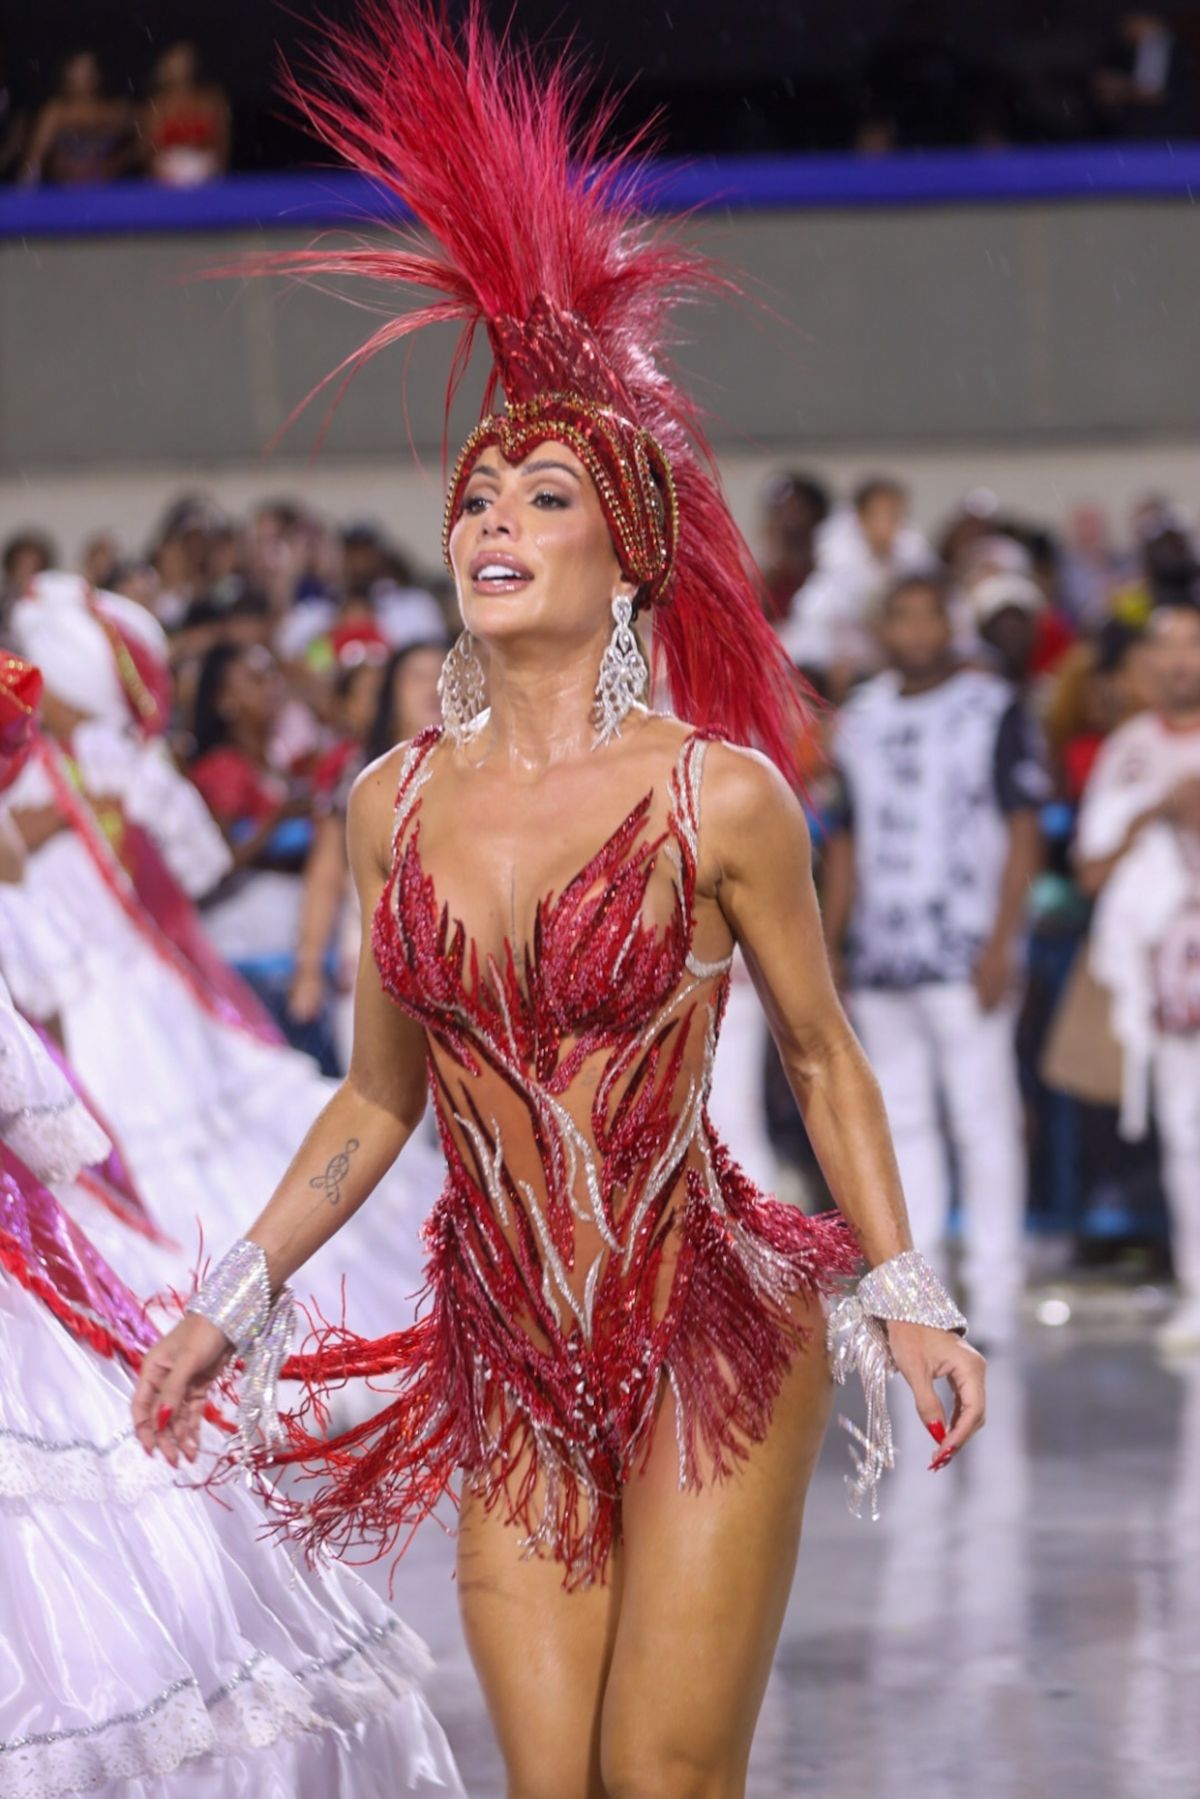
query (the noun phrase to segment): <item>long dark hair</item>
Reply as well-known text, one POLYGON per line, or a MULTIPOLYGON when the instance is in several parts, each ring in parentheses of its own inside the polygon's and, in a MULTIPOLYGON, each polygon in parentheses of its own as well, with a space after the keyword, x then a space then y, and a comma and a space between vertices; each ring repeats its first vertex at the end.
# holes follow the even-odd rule
POLYGON ((235 642, 225 641, 213 645, 203 657, 195 693, 193 723, 194 748, 191 760, 196 760, 227 743, 231 735, 230 724, 220 711, 226 680, 236 661, 243 654, 245 646, 235 642))
POLYGON ((444 656, 448 647, 444 640, 423 639, 406 645, 393 652, 386 665, 375 717, 364 741, 363 755, 364 765, 373 762, 393 747, 396 741, 393 713, 393 691, 397 672, 410 655, 418 651, 434 650, 444 656))

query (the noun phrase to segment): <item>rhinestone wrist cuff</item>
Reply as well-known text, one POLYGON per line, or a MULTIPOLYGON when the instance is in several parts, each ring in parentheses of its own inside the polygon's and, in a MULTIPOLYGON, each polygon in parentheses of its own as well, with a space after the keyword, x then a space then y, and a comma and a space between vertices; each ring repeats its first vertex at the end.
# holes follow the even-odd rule
POLYGON ((260 1432, 270 1446, 279 1443, 284 1435, 278 1408, 278 1373, 290 1350, 295 1327, 295 1301, 287 1286, 272 1300, 265 1253, 260 1246, 244 1239, 235 1243, 198 1289, 185 1310, 208 1319, 221 1330, 241 1356, 243 1370, 238 1403, 238 1432, 240 1453, 248 1457, 260 1432))
POLYGON ((963 1334, 968 1322, 927 1260, 916 1249, 901 1253, 868 1272, 858 1284, 856 1296, 864 1312, 879 1320, 917 1323, 963 1334))
POLYGON ((842 1415, 838 1420, 857 1446, 851 1449, 855 1472, 847 1478, 850 1511, 859 1517, 867 1504, 873 1519, 879 1518, 878 1487, 883 1473, 894 1466, 894 1440, 887 1405, 887 1381, 896 1368, 887 1337, 887 1321, 915 1323, 964 1334, 968 1323, 933 1269, 920 1253, 910 1249, 873 1268, 829 1313, 827 1339, 835 1381, 842 1385, 855 1371, 861 1379, 867 1404, 866 1428, 862 1429, 842 1415))

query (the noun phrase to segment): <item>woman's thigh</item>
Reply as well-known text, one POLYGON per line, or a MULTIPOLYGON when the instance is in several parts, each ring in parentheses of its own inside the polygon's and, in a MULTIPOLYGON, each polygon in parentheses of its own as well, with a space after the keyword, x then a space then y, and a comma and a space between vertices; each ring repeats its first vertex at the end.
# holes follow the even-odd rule
POLYGON ((561 1563, 522 1555, 520 1531, 468 1494, 462 1504, 457 1554, 459 1604, 465 1635, 507 1770, 509 1799, 605 1799, 599 1771, 599 1726, 601 1702, 610 1660, 621 1581, 621 1552, 611 1555, 606 1583, 567 1592, 561 1563))
POLYGON ((693 1492, 679 1490, 671 1399, 660 1421, 650 1461, 625 1489, 621 1600, 602 1717, 601 1761, 608 1799, 735 1799, 743 1791, 750 1746, 790 1591, 799 1543, 805 1498, 829 1416, 832 1389, 824 1343, 824 1315, 814 1303, 800 1317, 812 1333, 786 1378, 765 1442, 755 1445, 733 1476, 693 1492))

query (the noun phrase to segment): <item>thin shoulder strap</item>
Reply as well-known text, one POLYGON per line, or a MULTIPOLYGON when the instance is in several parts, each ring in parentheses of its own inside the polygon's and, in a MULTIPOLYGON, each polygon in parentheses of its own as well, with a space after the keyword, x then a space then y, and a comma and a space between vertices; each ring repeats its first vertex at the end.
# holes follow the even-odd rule
POLYGON ((396 796, 391 842, 393 853, 417 806, 420 793, 430 774, 429 756, 443 734, 440 726, 428 726, 408 744, 402 764, 396 796))
POLYGON ((676 760, 671 781, 673 823, 690 857, 693 869, 698 865, 701 821, 701 797, 703 770, 710 734, 696 730, 686 738, 676 760))
POLYGON ((701 980, 725 976, 732 965, 732 954, 715 961, 703 961, 696 957, 691 947, 691 937, 695 922, 694 905, 699 856, 703 770, 708 747, 714 734, 697 730, 686 739, 679 752, 672 779, 672 822, 685 859, 685 889, 679 897, 687 912, 689 938, 686 965, 691 974, 701 980))

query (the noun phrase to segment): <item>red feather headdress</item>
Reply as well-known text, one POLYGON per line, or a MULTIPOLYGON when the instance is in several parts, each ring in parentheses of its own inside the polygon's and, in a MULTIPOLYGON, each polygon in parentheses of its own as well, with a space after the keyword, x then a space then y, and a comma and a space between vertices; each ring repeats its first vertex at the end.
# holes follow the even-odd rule
POLYGON ((683 300, 735 291, 726 277, 664 224, 648 224, 634 202, 645 159, 641 143, 605 155, 611 106, 584 120, 579 80, 563 60, 543 66, 532 54, 491 35, 474 0, 457 36, 433 0, 364 0, 353 28, 330 27, 317 52, 314 84, 288 73, 286 90, 314 130, 337 153, 399 198, 436 241, 432 250, 413 233, 392 246, 322 247, 252 259, 257 271, 347 275, 432 291, 437 297, 389 319, 315 390, 346 382, 373 354, 430 323, 458 320, 464 328, 450 373, 448 402, 462 379, 478 328, 486 329, 495 361, 482 402, 486 411, 502 387, 508 407, 473 432, 451 480, 446 517, 447 538, 473 461, 489 443, 515 461, 551 437, 571 444, 594 479, 624 573, 652 606, 654 657, 679 716, 741 743, 758 745, 791 771, 803 711, 791 667, 762 613, 758 575, 721 491, 695 406, 664 367, 671 315, 683 300))

